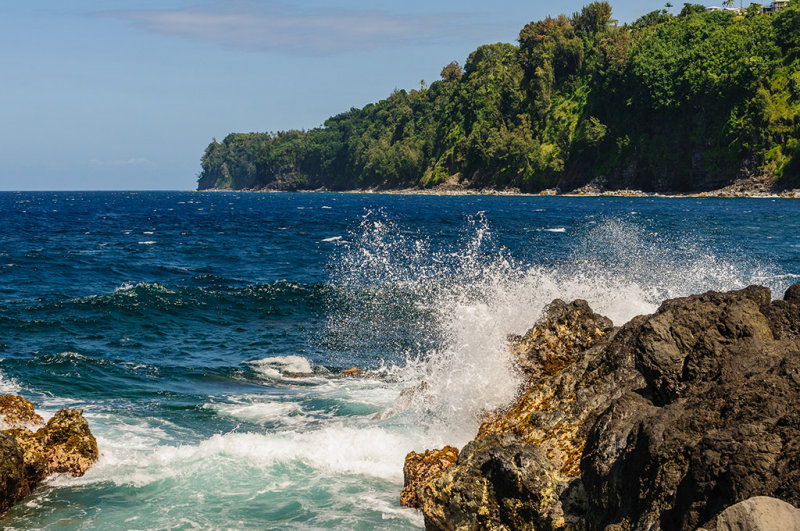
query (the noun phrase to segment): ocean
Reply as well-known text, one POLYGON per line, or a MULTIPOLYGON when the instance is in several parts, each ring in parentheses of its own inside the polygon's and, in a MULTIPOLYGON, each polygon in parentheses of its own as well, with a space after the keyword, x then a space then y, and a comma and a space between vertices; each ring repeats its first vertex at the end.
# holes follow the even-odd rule
POLYGON ((460 447, 474 437, 482 414, 513 399, 519 382, 506 353, 507 335, 525 333, 553 299, 584 299, 619 326, 637 314, 653 312, 664 299, 711 290, 730 290, 756 283, 771 287, 776 298, 800 278, 800 201, 773 199, 461 196, 362 194, 290 194, 170 192, 0 192, 0 392, 24 395, 47 418, 63 407, 82 408, 99 443, 101 459, 83 478, 54 476, 0 520, 4 529, 56 528, 61 529, 420 529, 422 515, 399 505, 405 454, 448 444, 460 447), (341 371, 354 366, 368 371, 362 378, 342 378, 341 371), (400 394, 425 382, 424 393, 400 394))

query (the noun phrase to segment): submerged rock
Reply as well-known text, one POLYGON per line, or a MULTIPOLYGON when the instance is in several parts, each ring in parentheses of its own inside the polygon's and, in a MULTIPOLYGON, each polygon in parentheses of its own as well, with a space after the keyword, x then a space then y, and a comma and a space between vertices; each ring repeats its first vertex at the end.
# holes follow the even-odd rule
POLYGON ((654 314, 635 318, 618 330, 605 318, 594 313, 584 301, 552 303, 541 322, 523 337, 512 340, 512 351, 528 382, 513 405, 486 418, 477 437, 462 450, 455 465, 418 491, 427 527, 434 529, 605 529, 624 530, 693 529, 716 518, 727 508, 755 496, 770 496, 798 506, 800 498, 800 283, 787 290, 783 301, 772 301, 769 290, 758 286, 725 293, 713 292, 666 301, 654 314))
MULTIPOLYGON (((99 454, 96 441, 81 410, 62 409, 42 427, 35 432, 22 426, 0 431, 0 512, 4 511, 26 495, 49 474, 58 473, 68 473, 74 476, 81 476, 97 461, 99 454)), ((25 413, 14 418, 26 419, 16 425, 31 425, 30 419, 39 419, 39 424, 43 424, 42 418, 34 413, 32 405, 21 397, 11 397, 15 400, 6 399, 7 403, 14 404, 17 411, 25 413)))
POLYGON ((365 371, 354 366, 349 369, 344 370, 342 371, 342 375, 348 377, 359 377, 364 375, 365 371))
POLYGON ((412 451, 406 456, 404 468, 404 488, 401 494, 401 506, 416 508, 421 507, 420 492, 428 483, 437 479, 456 462, 459 452, 457 448, 451 446, 447 446, 440 450, 427 450, 421 454, 412 451))

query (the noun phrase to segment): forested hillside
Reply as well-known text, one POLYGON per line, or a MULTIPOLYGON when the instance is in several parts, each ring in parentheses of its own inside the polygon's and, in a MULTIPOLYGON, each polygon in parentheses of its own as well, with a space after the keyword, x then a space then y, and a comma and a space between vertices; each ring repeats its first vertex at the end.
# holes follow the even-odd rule
POLYGON ((470 54, 463 67, 454 61, 442 69, 442 79, 421 90, 397 91, 384 100, 331 117, 322 127, 306 131, 236 134, 209 145, 203 156, 198 188, 346 189, 428 187, 445 184, 477 188, 516 188, 531 192, 552 188, 567 192, 592 181, 608 188, 634 188, 650 191, 690 191, 717 188, 742 178, 764 177, 778 188, 796 186, 800 180, 800 0, 793 0, 788 8, 766 15, 754 4, 741 16, 722 11, 706 12, 703 6, 686 4, 677 16, 662 10, 647 14, 632 24, 616 25, 608 2, 594 2, 575 14, 530 23, 521 30, 517 44, 500 43, 481 46, 470 54))

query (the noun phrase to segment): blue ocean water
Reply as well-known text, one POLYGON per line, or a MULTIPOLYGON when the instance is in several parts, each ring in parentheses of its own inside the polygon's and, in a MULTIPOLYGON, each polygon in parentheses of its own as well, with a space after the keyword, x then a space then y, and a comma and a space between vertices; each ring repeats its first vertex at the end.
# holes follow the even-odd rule
POLYGON ((53 477, 0 521, 4 528, 163 529, 222 528, 290 528, 409 529, 423 526, 419 513, 399 506, 405 453, 450 443, 459 447, 474 436, 481 414, 512 399, 518 382, 504 349, 507 335, 526 331, 550 300, 583 298, 619 325, 637 314, 651 312, 666 298, 714 289, 735 289, 755 282, 769 286, 777 298, 800 277, 800 201, 771 199, 628 198, 144 192, 8 193, 0 193, 0 392, 22 394, 47 416, 64 406, 83 409, 99 442, 102 458, 83 478, 53 477), (354 365, 369 370, 365 379, 341 378, 341 371, 354 365), (402 390, 424 383, 424 392, 401 395, 402 390))

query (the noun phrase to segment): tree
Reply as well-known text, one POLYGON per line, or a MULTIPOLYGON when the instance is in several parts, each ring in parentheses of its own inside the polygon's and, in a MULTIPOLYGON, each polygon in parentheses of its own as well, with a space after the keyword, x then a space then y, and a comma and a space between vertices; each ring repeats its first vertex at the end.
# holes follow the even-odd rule
POLYGON ((577 30, 587 35, 592 35, 606 28, 607 25, 611 19, 612 9, 610 4, 606 1, 595 1, 587 6, 583 7, 581 12, 573 15, 573 24, 577 30))
POLYGON ((451 81, 457 81, 462 77, 463 73, 463 69, 457 61, 453 61, 444 67, 441 72, 441 77, 446 80, 451 81))

